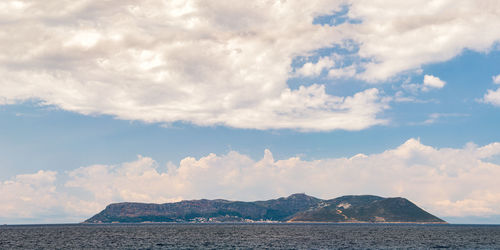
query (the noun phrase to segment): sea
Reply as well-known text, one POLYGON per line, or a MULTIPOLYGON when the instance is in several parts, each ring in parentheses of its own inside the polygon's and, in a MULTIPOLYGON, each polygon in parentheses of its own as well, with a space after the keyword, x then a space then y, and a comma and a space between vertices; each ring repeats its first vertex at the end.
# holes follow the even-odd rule
POLYGON ((293 224, 286 223, 266 224, 155 224, 75 224, 53 225, 8 225, 0 226, 0 249, 437 249, 441 248, 460 249, 500 249, 500 225, 457 225, 379 224, 293 224))

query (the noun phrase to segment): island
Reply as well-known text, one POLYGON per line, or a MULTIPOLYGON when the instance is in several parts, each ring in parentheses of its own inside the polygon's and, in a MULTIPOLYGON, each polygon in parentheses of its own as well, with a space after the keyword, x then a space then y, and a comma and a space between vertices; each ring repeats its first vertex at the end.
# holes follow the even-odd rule
POLYGON ((322 223, 420 223, 425 224, 436 223, 441 224, 447 222, 423 210, 407 199, 399 197, 387 198, 371 195, 350 195, 328 200, 316 198, 302 193, 271 200, 249 202, 239 201, 232 201, 221 199, 209 200, 205 199, 197 200, 186 200, 178 202, 160 204, 127 202, 110 204, 104 210, 88 219, 83 223, 133 223, 178 222, 182 223, 191 222, 197 223, 238 222, 254 223, 263 222, 322 223))

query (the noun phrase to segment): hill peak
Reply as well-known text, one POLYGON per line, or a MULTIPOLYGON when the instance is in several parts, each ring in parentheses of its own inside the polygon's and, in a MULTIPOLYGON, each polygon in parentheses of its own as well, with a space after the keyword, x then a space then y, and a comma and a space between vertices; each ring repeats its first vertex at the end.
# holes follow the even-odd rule
POLYGON ((317 199, 317 198, 310 196, 304 193, 297 193, 290 195, 284 199, 310 199, 312 198, 317 199))

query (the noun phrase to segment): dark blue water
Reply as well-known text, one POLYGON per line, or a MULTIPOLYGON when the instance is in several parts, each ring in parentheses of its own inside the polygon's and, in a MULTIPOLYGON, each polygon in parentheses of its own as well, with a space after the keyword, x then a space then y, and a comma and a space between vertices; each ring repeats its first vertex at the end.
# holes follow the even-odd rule
POLYGON ((436 248, 467 249, 500 249, 500 226, 476 225, 419 225, 355 224, 126 224, 94 225, 77 224, 73 225, 39 225, 17 226, 0 226, 0 249, 18 248, 27 249, 49 249, 88 248, 123 249, 163 249, 167 248, 178 249, 207 248, 205 249, 237 248, 248 249, 252 248, 303 249, 351 249, 383 248, 428 249, 436 248))

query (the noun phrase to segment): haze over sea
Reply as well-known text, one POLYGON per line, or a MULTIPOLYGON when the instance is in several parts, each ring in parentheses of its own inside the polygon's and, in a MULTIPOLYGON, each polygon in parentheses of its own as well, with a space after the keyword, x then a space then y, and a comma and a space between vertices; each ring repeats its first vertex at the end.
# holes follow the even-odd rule
POLYGON ((113 248, 128 249, 191 249, 196 248, 219 249, 226 248, 261 249, 265 248, 282 249, 337 249, 348 248, 367 249, 380 248, 428 249, 435 248, 468 249, 500 249, 500 225, 428 225, 406 224, 285 224, 113 224, 97 225, 79 224, 57 225, 34 225, 0 226, 0 248, 39 249, 59 249, 80 248, 109 249, 113 248))

